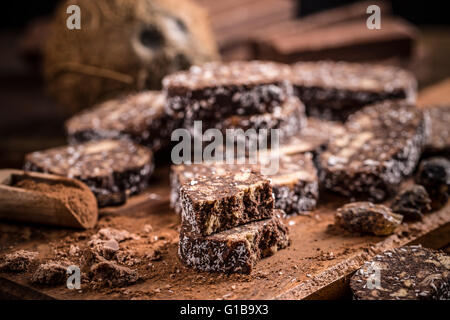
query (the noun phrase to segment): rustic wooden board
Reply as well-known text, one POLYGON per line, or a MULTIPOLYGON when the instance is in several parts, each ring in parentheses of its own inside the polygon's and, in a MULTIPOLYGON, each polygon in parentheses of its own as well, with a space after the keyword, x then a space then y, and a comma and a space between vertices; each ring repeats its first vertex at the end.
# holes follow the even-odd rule
MULTIPOLYGON (((290 231, 292 243, 289 248, 259 262, 252 275, 232 275, 212 274, 196 272, 181 265, 177 258, 177 241, 174 236, 163 252, 161 261, 152 262, 153 266, 146 276, 146 280, 125 288, 82 288, 81 292, 69 290, 62 286, 52 288, 36 287, 29 284, 30 274, 1 274, 1 293, 27 298, 84 299, 127 299, 131 298, 156 299, 300 299, 310 298, 319 299, 341 298, 348 295, 347 283, 350 275, 367 259, 384 250, 414 242, 425 242, 435 248, 444 246, 450 242, 450 203, 440 211, 427 215, 422 222, 402 225, 393 236, 385 237, 354 235, 335 230, 332 225, 335 208, 342 204, 344 200, 327 194, 321 201, 325 204, 308 216, 298 216, 285 219, 290 231), (9 285, 3 287, 5 280, 9 285)), ((154 228, 152 235, 170 234, 175 235, 178 231, 178 218, 168 205, 168 181, 162 179, 145 193, 131 199, 127 205, 121 207, 104 209, 99 223, 100 227, 111 226, 137 233, 144 224, 151 224, 154 228), (172 226, 169 232, 166 226, 172 226)), ((7 243, 15 248, 33 249, 40 251, 42 259, 51 259, 53 250, 67 250, 67 246, 53 245, 56 241, 63 239, 71 241, 74 235, 86 234, 87 239, 94 231, 84 232, 1 223, 0 228, 2 235, 2 250, 7 243), (4 236, 15 232, 19 239, 7 241, 4 236)), ((135 243, 131 240, 125 242, 131 248, 135 243)), ((159 176, 164 177, 167 173, 164 169, 159 176)))
POLYGON ((179 229, 179 218, 169 207, 169 192, 168 167, 158 169, 151 187, 143 194, 131 198, 125 206, 102 209, 98 225, 95 230, 84 231, 0 222, 0 257, 6 253, 20 249, 39 250, 41 261, 54 259, 57 255, 68 251, 70 245, 83 245, 99 228, 110 227, 127 230, 140 236, 140 240, 127 240, 120 245, 127 249, 138 248, 140 253, 155 249, 155 244, 161 244, 161 259, 150 264, 144 259, 134 267, 143 277, 142 281, 124 288, 93 287, 83 283, 81 291, 69 290, 63 286, 53 287, 37 287, 30 284, 31 274, 0 274, 0 297, 12 297, 28 299, 54 298, 59 299, 266 299, 332 299, 349 297, 348 280, 352 273, 368 259, 384 250, 412 243, 420 243, 431 248, 440 248, 450 243, 450 202, 439 211, 426 215, 422 222, 404 224, 390 237, 381 237, 356 235, 336 230, 332 227, 335 209, 345 203, 345 199, 322 193, 319 208, 306 216, 296 216, 285 219, 290 231, 292 243, 290 247, 260 261, 251 275, 228 275, 197 272, 182 266, 177 257, 177 237, 179 229), (153 227, 152 232, 142 232, 145 224, 153 227))

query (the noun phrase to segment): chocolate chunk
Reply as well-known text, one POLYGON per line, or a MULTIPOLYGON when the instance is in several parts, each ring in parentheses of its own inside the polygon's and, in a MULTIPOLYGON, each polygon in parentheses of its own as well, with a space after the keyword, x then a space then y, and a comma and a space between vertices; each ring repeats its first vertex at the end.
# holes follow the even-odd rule
POLYGON ((182 223, 186 229, 195 234, 203 235, 203 236, 228 229, 242 224, 271 217, 273 215, 274 199, 272 193, 272 187, 269 180, 258 174, 246 169, 243 169, 236 172, 228 172, 222 175, 211 176, 204 178, 198 178, 182 185, 180 189, 180 195, 182 210, 182 223))
POLYGON ((68 120, 65 125, 68 138, 70 143, 75 143, 112 138, 120 138, 129 139, 139 144, 145 145, 153 150, 156 150, 169 144, 170 140, 170 135, 175 124, 165 112, 164 108, 165 100, 163 94, 157 91, 147 91, 140 93, 131 95, 102 103, 82 112, 68 120))
POLYGON ((449 197, 450 191, 450 160, 443 158, 431 158, 422 161, 419 168, 416 178, 416 183, 423 185, 427 191, 432 201, 432 206, 435 211, 445 205, 449 197))
POLYGON ((87 184, 95 195, 99 206, 116 205, 125 202, 128 195, 137 194, 148 186, 148 182, 154 168, 152 152, 147 148, 125 140, 98 140, 70 146, 65 146, 31 153, 25 156, 25 170, 46 172, 78 179, 87 184))
POLYGON ((65 283, 67 279, 67 266, 58 263, 52 262, 48 262, 50 263, 41 264, 33 274, 31 280, 32 284, 46 285, 51 286, 60 285, 65 283))
POLYGON ((299 62, 292 67, 292 79, 295 93, 305 105, 307 114, 311 116, 321 117, 330 120, 336 120, 345 121, 349 115, 366 105, 390 99, 405 99, 411 102, 415 101, 417 83, 412 74, 406 71, 390 66, 324 61, 318 62, 299 62))
POLYGON ((140 277, 137 271, 131 269, 127 267, 123 266, 111 261, 103 261, 93 265, 90 269, 89 274, 92 280, 96 281, 103 286, 126 286, 134 283, 138 281, 140 277))
POLYGON ((430 210, 431 210, 431 201, 427 192, 423 186, 418 185, 414 185, 406 189, 396 196, 391 206, 392 211, 399 214, 403 215, 405 220, 422 220, 423 215, 421 214, 430 210))
POLYGON ((204 237, 192 233, 182 228, 180 235, 179 248, 178 250, 181 261, 187 265, 201 271, 207 271, 233 273, 251 273, 257 261, 265 257, 272 255, 280 249, 286 248, 289 244, 288 231, 277 215, 281 214, 280 210, 275 210, 275 215, 269 219, 262 220, 235 227, 225 231, 204 237))
POLYGON ((446 155, 448 158, 450 155, 450 106, 436 106, 431 108, 427 109, 427 111, 430 117, 430 134, 425 147, 425 151, 427 154, 440 155, 446 155))
POLYGON ((335 217, 335 224, 343 228, 352 232, 370 233, 381 236, 392 234, 395 230, 402 222, 403 216, 394 213, 387 207, 383 205, 376 205, 369 202, 356 202, 347 204, 337 210, 335 217))
MULTIPOLYGON (((273 192, 275 199, 275 208, 284 210, 285 214, 291 214, 314 210, 319 196, 317 171, 314 165, 311 154, 306 154, 298 154, 290 156, 286 155, 279 158, 279 169, 272 175, 266 176, 271 179, 273 192)), ((221 163, 205 163, 203 164, 196 164, 172 166, 171 177, 171 190, 170 203, 177 213, 181 213, 181 207, 179 199, 179 190, 181 185, 200 178, 207 178, 222 175, 229 173, 238 173, 244 168, 260 172, 261 168, 259 164, 254 165, 246 164, 242 165, 221 163)))
POLYGON ((183 71, 172 74, 164 78, 163 85, 167 99, 167 112, 179 118, 184 118, 185 126, 190 127, 194 120, 213 121, 235 115, 246 115, 272 113, 275 107, 279 106, 292 94, 292 87, 287 80, 290 70, 288 66, 271 62, 251 61, 250 62, 208 63, 201 66, 193 66, 187 71, 183 71))
POLYGON ((346 132, 333 138, 330 142, 326 151, 319 155, 318 162, 320 169, 320 179, 325 188, 348 197, 359 199, 368 199, 372 201, 382 201, 397 189, 400 182, 414 170, 418 161, 426 138, 427 120, 422 111, 403 101, 387 101, 376 105, 368 106, 351 116, 346 124, 346 132))
POLYGON ((3 261, 0 265, 0 272, 26 272, 37 259, 38 252, 34 252, 25 250, 18 250, 18 251, 5 255, 3 261))
POLYGON ((350 285, 352 291, 355 299, 360 300, 445 300, 450 299, 450 257, 442 252, 416 246, 406 246, 404 247, 385 251, 364 264, 351 278, 350 285))

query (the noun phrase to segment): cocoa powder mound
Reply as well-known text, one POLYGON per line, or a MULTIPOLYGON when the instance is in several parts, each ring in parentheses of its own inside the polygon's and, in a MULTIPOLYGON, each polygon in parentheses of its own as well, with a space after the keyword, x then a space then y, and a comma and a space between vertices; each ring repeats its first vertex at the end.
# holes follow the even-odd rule
POLYGON ((37 192, 43 193, 49 197, 57 198, 63 202, 68 207, 69 207, 83 225, 90 220, 90 215, 97 210, 97 209, 92 202, 86 200, 86 192, 75 185, 69 185, 61 183, 52 183, 47 181, 43 182, 39 182, 31 179, 23 179, 14 184, 14 187, 21 188, 37 192))

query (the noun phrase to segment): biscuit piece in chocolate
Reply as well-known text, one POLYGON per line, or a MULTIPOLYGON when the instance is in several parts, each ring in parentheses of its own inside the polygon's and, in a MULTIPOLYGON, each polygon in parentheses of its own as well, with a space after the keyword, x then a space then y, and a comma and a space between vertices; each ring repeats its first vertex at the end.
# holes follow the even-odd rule
POLYGON ((399 193, 396 197, 391 205, 391 208, 393 212, 403 215, 405 220, 422 220, 423 215, 421 214, 430 210, 431 210, 431 201, 427 192, 423 186, 418 185, 414 185, 399 193))
POLYGON ((355 299, 360 300, 445 300, 450 299, 450 257, 442 252, 416 246, 406 246, 404 247, 388 250, 376 256, 370 261, 366 262, 350 279, 350 286, 355 299))
POLYGON ((373 201, 381 201, 396 190, 399 184, 404 178, 412 173, 419 159, 426 138, 427 120, 422 111, 403 101, 387 101, 376 105, 368 106, 351 116, 346 124, 346 132, 332 139, 328 145, 327 150, 320 154, 318 158, 321 182, 327 189, 355 199, 367 199, 373 201))
MULTIPOLYGON (((279 158, 278 170, 273 174, 267 176, 272 182, 272 187, 275 200, 275 208, 284 210, 285 214, 290 214, 299 213, 315 209, 319 194, 318 185, 318 175, 310 153, 300 154, 290 156, 286 155, 279 158)), ((235 172, 238 173, 244 168, 258 172, 261 172, 261 165, 257 165, 244 164, 244 165, 220 163, 205 163, 201 164, 196 164, 172 166, 171 175, 171 188, 170 203, 177 213, 181 213, 181 205, 179 199, 179 190, 181 185, 196 179, 213 177, 235 172)))
POLYGON ((78 143, 92 140, 96 140, 112 138, 123 138, 131 140, 156 150, 166 145, 170 142, 170 136, 174 123, 166 113, 164 109, 165 99, 163 93, 156 91, 147 91, 107 101, 82 112, 68 120, 65 125, 68 137, 70 143, 78 143))
POLYGON ((204 237, 192 233, 182 228, 180 234, 179 248, 178 251, 181 261, 187 265, 201 271, 233 273, 251 273, 257 261, 265 257, 272 255, 279 250, 289 246, 288 230, 286 226, 282 223, 278 216, 280 214, 279 210, 275 210, 275 216, 268 219, 253 222, 211 235, 204 237))
POLYGON ((403 216, 393 213, 390 208, 383 205, 378 205, 367 202, 353 202, 345 205, 337 210, 335 217, 335 224, 349 231, 354 232, 369 233, 380 236, 392 234, 395 230, 402 222, 403 216))
POLYGON ((450 191, 450 161, 445 158, 437 157, 424 160, 421 163, 416 178, 416 182, 424 186, 432 200, 432 207, 436 210, 445 205, 449 197, 450 191))
POLYGON ((273 214, 274 200, 270 181, 261 175, 253 172, 247 169, 242 169, 221 175, 211 176, 204 178, 197 178, 182 185, 180 189, 180 194, 182 210, 182 225, 190 232, 204 236, 250 222, 271 217, 273 214))
POLYGON ((430 134, 425 147, 425 151, 427 154, 440 155, 444 155, 450 158, 450 106, 437 106, 426 109, 430 117, 430 134))
POLYGON ((330 120, 336 120, 345 121, 349 115, 366 105, 390 99, 405 99, 411 102, 415 102, 417 84, 413 75, 406 71, 395 67, 389 66, 327 61, 317 62, 299 62, 292 67, 292 81, 295 93, 305 105, 307 115, 320 117, 330 120))
POLYGON ((31 153, 25 156, 25 170, 44 172, 65 176, 78 179, 87 184, 96 197, 99 206, 115 205, 124 203, 128 195, 136 194, 146 188, 154 168, 152 152, 147 148, 126 140, 99 140, 68 146, 59 147, 31 153))
POLYGON ((272 113, 275 107, 280 106, 292 93, 292 87, 288 81, 290 68, 286 65, 271 62, 255 61, 236 61, 226 63, 216 62, 208 63, 201 66, 193 66, 187 71, 182 71, 166 76, 163 80, 163 85, 167 101, 167 112, 185 120, 185 124, 190 125, 195 120, 212 121, 235 115, 246 115, 272 113))

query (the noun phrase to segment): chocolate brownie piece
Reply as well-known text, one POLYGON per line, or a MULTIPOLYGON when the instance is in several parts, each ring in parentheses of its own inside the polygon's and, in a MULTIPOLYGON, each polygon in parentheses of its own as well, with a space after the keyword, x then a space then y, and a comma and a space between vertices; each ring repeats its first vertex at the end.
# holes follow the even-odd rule
POLYGON ((288 81, 290 68, 286 65, 271 62, 255 61, 237 61, 225 63, 217 62, 208 63, 201 66, 193 66, 187 71, 182 71, 166 76, 163 80, 163 85, 167 101, 166 107, 168 113, 184 120, 186 126, 191 126, 194 120, 215 121, 234 115, 246 115, 272 113, 275 107, 280 106, 292 93, 292 87, 288 81))
POLYGON ((443 300, 450 299, 450 257, 443 252, 437 251, 419 246, 406 246, 404 247, 388 250, 376 256, 370 261, 366 262, 350 279, 350 286, 355 299, 360 300, 443 300))
POLYGON ((435 211, 445 205, 449 197, 450 191, 450 162, 447 158, 437 157, 424 160, 421 163, 416 178, 416 182, 424 186, 432 200, 432 207, 435 211))
POLYGON ((430 117, 430 134, 425 147, 425 153, 429 154, 438 155, 444 155, 450 158, 450 106, 437 106, 426 109, 430 117))
POLYGON ((271 218, 253 222, 211 235, 204 237, 190 232, 183 228, 181 229, 180 236, 178 253, 182 262, 187 265, 201 271, 233 273, 251 273, 259 259, 272 255, 279 250, 285 248, 289 245, 288 231, 287 227, 283 224, 278 215, 282 214, 279 210, 275 210, 275 215, 271 218))
POLYGON ((415 102, 417 84, 413 75, 406 71, 395 67, 389 66, 327 61, 317 62, 299 62, 292 67, 292 81, 295 93, 305 105, 307 114, 311 116, 321 117, 330 120, 336 120, 345 121, 349 115, 366 105, 390 99, 405 99, 409 102, 415 102))
POLYGON ((222 231, 246 223, 271 217, 273 214, 274 200, 270 181, 259 174, 253 172, 248 169, 241 170, 204 178, 198 178, 182 185, 180 189, 180 195, 182 210, 182 225, 188 230, 193 233, 205 236, 213 233, 222 231))
POLYGON ((346 125, 346 132, 332 139, 328 145, 327 150, 319 155, 318 160, 321 181, 325 188, 348 197, 359 199, 368 199, 374 201, 382 201, 396 189, 401 181, 413 171, 419 159, 427 134, 427 120, 422 111, 404 101, 386 101, 379 104, 365 107, 350 117, 346 125))
POLYGON ((404 190, 398 194, 391 205, 391 208, 393 212, 403 215, 405 220, 422 220, 423 213, 431 210, 431 201, 427 192, 423 186, 417 185, 412 185, 412 186, 404 190))
POLYGON ((99 206, 116 205, 126 202, 126 196, 138 193, 148 186, 148 182, 154 168, 152 152, 147 148, 126 140, 99 140, 68 146, 59 147, 31 153, 26 155, 24 169, 32 171, 46 172, 78 179, 87 184, 95 195, 99 206))
POLYGON ((172 131, 174 123, 164 110, 165 100, 164 96, 161 92, 155 91, 147 91, 140 93, 134 94, 102 103, 82 112, 68 120, 65 125, 69 143, 75 143, 112 138, 126 138, 155 150, 167 145, 170 141, 170 135, 172 131))
POLYGON ((339 226, 352 232, 371 233, 379 236, 392 234, 395 230, 402 222, 403 216, 393 213, 390 208, 383 205, 378 205, 368 202, 353 202, 345 205, 337 210, 335 217, 335 225, 339 226))
MULTIPOLYGON (((278 170, 272 175, 266 176, 272 181, 272 188, 275 199, 275 208, 284 210, 285 214, 293 214, 313 210, 316 206, 319 194, 318 185, 318 175, 310 153, 287 156, 286 155, 279 158, 278 170)), ((238 173, 245 168, 261 173, 260 165, 242 164, 244 165, 220 163, 204 163, 202 164, 195 164, 172 166, 171 175, 171 189, 170 202, 171 206, 177 213, 181 213, 181 206, 179 196, 180 185, 200 178, 206 178, 206 179, 231 173, 238 173)))

